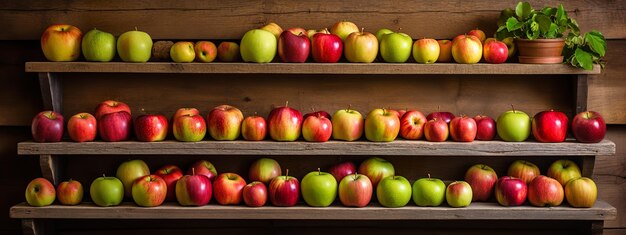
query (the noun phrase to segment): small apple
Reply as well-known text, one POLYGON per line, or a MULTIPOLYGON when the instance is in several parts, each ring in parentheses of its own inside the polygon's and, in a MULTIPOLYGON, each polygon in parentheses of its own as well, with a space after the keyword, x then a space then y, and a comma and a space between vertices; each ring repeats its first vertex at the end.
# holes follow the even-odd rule
POLYGON ((280 164, 276 160, 269 158, 259 158, 251 164, 248 172, 248 176, 249 180, 254 181, 259 181, 265 184, 268 184, 274 178, 282 174, 280 164))
POLYGON ((531 130, 531 124, 529 116, 525 113, 521 111, 513 109, 508 111, 501 114, 498 118, 496 122, 497 132, 501 139, 505 141, 514 142, 521 142, 526 140, 530 134, 531 130))
POLYGON ((150 171, 147 165, 143 160, 136 159, 132 160, 126 161, 119 165, 116 172, 116 176, 122 183, 124 187, 124 195, 128 198, 132 198, 132 186, 135 181, 143 176, 150 175, 150 171))
POLYGON ((309 206, 318 207, 326 207, 330 205, 335 199, 337 195, 337 182, 333 176, 326 172, 322 172, 318 167, 318 170, 311 172, 304 176, 301 183, 301 192, 304 200, 309 206))
POLYGON ((482 164, 477 164, 467 169, 465 176, 465 181, 471 186, 472 190, 472 201, 486 201, 490 198, 493 193, 495 184, 498 179, 498 177, 494 169, 486 165, 482 164))
POLYGON ((146 114, 140 116, 135 119, 134 123, 135 137, 140 141, 148 142, 163 141, 167 136, 168 131, 169 127, 168 120, 164 115, 158 114, 146 114))
POLYGON ((379 42, 374 35, 368 32, 364 32, 363 29, 359 32, 354 32, 349 34, 344 40, 344 51, 345 57, 349 62, 356 63, 370 63, 374 61, 378 53, 379 42))
POLYGON ((204 175, 211 181, 213 181, 218 174, 216 167, 209 161, 207 160, 198 160, 191 165, 187 171, 187 175, 204 175))
POLYGON ((543 111, 538 113, 532 118, 531 127, 534 138, 539 142, 563 142, 567 136, 568 122, 568 118, 564 113, 556 111, 550 110, 548 111, 543 111))
POLYGON ((283 31, 282 27, 281 27, 277 24, 273 22, 271 22, 259 28, 259 29, 264 30, 271 33, 271 34, 275 36, 275 37, 277 41, 279 37, 283 31))
POLYGON ((78 181, 70 179, 71 180, 62 182, 58 185, 56 190, 57 196, 58 201, 63 205, 76 205, 81 204, 84 192, 82 184, 78 181))
POLYGON ((415 41, 413 45, 413 49, 412 51, 413 57, 417 63, 425 64, 429 64, 434 63, 438 60, 438 57, 440 53, 440 48, 438 42, 434 39, 423 38, 425 39, 420 39, 415 41))
POLYGON ((598 113, 594 111, 586 111, 580 113, 575 116, 572 122, 571 126, 572 132, 577 141, 584 143, 597 143, 603 140, 605 136, 606 132, 606 124, 602 116, 598 113))
POLYGON ((246 184, 245 180, 237 174, 233 173, 222 173, 216 177, 216 178, 213 182, 214 195, 217 202, 222 205, 227 205, 231 204, 236 205, 241 203, 243 195, 242 193, 244 188, 246 184))
POLYGON ((495 191, 495 195, 496 199, 500 205, 505 206, 518 206, 523 204, 526 199, 527 195, 527 184, 522 180, 518 178, 507 176, 503 176, 496 182, 495 191))
POLYGON ((95 110, 94 116, 96 120, 100 120, 101 117, 106 114, 124 111, 132 115, 132 113, 129 106, 125 103, 120 101, 110 100, 105 100, 98 105, 95 110))
POLYGON ((329 168, 329 173, 332 174, 335 178, 337 182, 340 182, 344 177, 348 175, 354 174, 358 171, 356 171, 356 167, 354 163, 350 161, 346 161, 334 165, 329 168))
POLYGON ((588 208, 593 207, 597 198, 597 189, 596 185, 592 179, 585 177, 581 177, 579 178, 573 179, 568 182, 565 187, 565 196, 568 203, 573 207, 577 207, 588 208))
POLYGON ((382 36, 386 35, 387 34, 393 33, 395 32, 391 30, 386 28, 382 28, 378 30, 375 34, 376 37, 379 42, 382 42, 382 36))
POLYGON ((125 141, 130 139, 132 126, 132 118, 129 113, 124 111, 119 112, 111 113, 103 115, 97 122, 98 128, 98 132, 101 138, 105 141, 110 142, 125 141))
POLYGON ((309 113, 308 113, 303 116, 303 120, 305 120, 310 116, 321 116, 326 118, 330 120, 331 119, 331 115, 327 112, 322 110, 318 111, 311 110, 313 111, 309 113))
POLYGON ((517 50, 515 45, 514 38, 512 37, 508 37, 502 40, 502 41, 507 47, 508 54, 507 58, 512 59, 510 58, 514 58, 514 56, 517 50))
POLYGON ((439 179, 430 177, 430 174, 428 174, 428 178, 422 178, 417 180, 413 183, 412 190, 412 196, 414 203, 418 206, 439 206, 444 201, 446 194, 446 187, 443 181, 439 179))
POLYGON ((243 200, 246 205, 250 207, 259 207, 264 206, 266 202, 268 197, 267 188, 264 183, 258 181, 254 181, 244 186, 242 193, 243 200))
POLYGON ((486 116, 482 115, 478 115, 473 118, 476 122, 477 128, 476 139, 479 140, 484 141, 488 141, 493 140, 496 134, 496 124, 493 118, 486 116))
POLYGON ((68 133, 71 139, 76 142, 88 142, 94 140, 97 134, 97 124, 96 120, 94 116, 88 113, 79 113, 72 116, 69 120, 67 124, 68 133))
POLYGON ((206 122, 209 128, 209 133, 212 138, 216 140, 236 140, 240 134, 241 124, 243 120, 243 115, 241 111, 237 108, 229 105, 221 105, 212 109, 207 116, 207 120, 206 122))
POLYGON ((274 108, 270 113, 267 119, 268 123, 269 134, 272 139, 278 141, 294 141, 298 139, 300 135, 301 131, 302 121, 302 116, 301 112, 288 106, 288 101, 285 106, 274 108))
MULTIPOLYGON (((122 61, 127 62, 131 62, 142 63, 146 62, 150 59, 153 45, 152 39, 149 34, 135 29, 134 31, 129 31, 124 33, 120 35, 117 41, 117 51, 122 61)), ((96 114, 96 118, 98 117, 96 114)))
POLYGON ((87 61, 102 62, 106 62, 110 61, 115 57, 116 53, 116 40, 114 36, 110 33, 98 30, 94 28, 85 34, 82 39, 81 46, 83 55, 87 61))
POLYGON ((370 141, 381 142, 389 142, 395 140, 399 133, 400 129, 400 121, 397 114, 390 112, 385 109, 373 109, 367 116, 365 120, 364 126, 364 130, 366 138, 370 141))
POLYGON ((330 33, 325 29, 324 31, 316 33, 311 40, 311 54, 315 62, 320 63, 334 63, 338 62, 342 55, 343 49, 343 44, 342 39, 338 36, 330 33))
POLYGON ((392 163, 382 158, 376 157, 371 157, 362 162, 359 167, 358 172, 367 176, 372 182, 373 187, 376 188, 378 184, 382 179, 386 177, 395 175, 395 171, 394 167, 392 163))
POLYGON ((195 61, 209 63, 209 62, 213 62, 217 56, 217 48, 213 42, 207 41, 199 41, 195 43, 194 47, 195 61))
POLYGON ((212 195, 212 186, 211 182, 207 176, 203 175, 197 175, 194 174, 190 175, 186 175, 182 177, 177 181, 175 190, 176 194, 176 198, 179 204, 183 206, 203 206, 209 203, 211 199, 212 195))
POLYGON ((338 36, 342 41, 345 41, 346 39, 351 33, 360 31, 359 30, 359 29, 354 23, 347 21, 339 21, 341 22, 337 22, 331 27, 330 32, 331 33, 338 36))
POLYGON ((354 110, 350 108, 337 110, 333 115, 331 120, 333 129, 332 134, 333 139, 338 140, 352 141, 360 139, 363 134, 364 124, 364 120, 360 112, 354 110))
POLYGON ((57 142, 61 141, 64 129, 64 122, 63 116, 59 113, 52 111, 42 111, 35 116, 32 121, 31 126, 31 131, 34 141, 39 142, 57 142))
POLYGON ((436 118, 426 122, 424 126, 424 135, 427 141, 434 142, 443 142, 447 140, 449 133, 449 129, 447 124, 444 120, 436 118))
POLYGON ((364 207, 368 205, 370 201, 372 196, 373 190, 371 182, 367 176, 360 174, 350 174, 345 177, 340 181, 338 189, 338 193, 341 203, 345 206, 360 207, 364 207))
POLYGON ((536 177, 540 175, 540 171, 537 165, 536 165, 531 162, 523 160, 515 160, 509 167, 507 173, 507 175, 513 177, 521 179, 524 183, 528 184, 536 177))
POLYGON ((467 35, 472 35, 476 37, 480 40, 481 43, 485 43, 486 39, 486 35, 485 32, 477 28, 478 29, 474 29, 468 32, 467 35))
POLYGON ((41 37, 41 48, 47 60, 56 62, 69 61, 74 61, 80 56, 81 50, 81 44, 82 32, 75 26, 64 24, 54 24, 47 27, 41 37))
POLYGON ((449 124, 451 121, 451 120, 455 118, 455 115, 450 112, 438 111, 437 112, 433 112, 428 114, 426 117, 427 121, 429 121, 435 119, 441 119, 447 123, 445 124, 449 124))
POLYGON ((445 40, 437 40, 440 49, 440 53, 436 62, 443 63, 447 63, 452 62, 452 41, 443 39, 445 40))
POLYGON ((483 47, 480 41, 477 37, 470 35, 459 35, 453 39, 451 52, 454 59, 457 63, 466 64, 473 64, 478 63, 481 59, 483 55, 483 47))
POLYGON ((398 207, 402 207, 406 205, 411 200, 412 192, 411 184, 404 176, 388 176, 382 179, 376 188, 376 193, 378 201, 382 206, 394 208, 398 207))
POLYGON ((156 175, 146 175, 135 180, 132 186, 132 197, 135 203, 140 206, 145 207, 152 207, 161 205, 165 201, 167 193, 167 186, 165 181, 160 177, 156 175))
POLYGON ((290 30, 292 29, 282 32, 278 40, 278 54, 282 61, 288 63, 302 63, 306 61, 310 53, 311 44, 306 32, 300 32, 297 30, 290 30))
POLYGON ((528 186, 528 200, 531 205, 540 207, 545 206, 559 206, 562 202, 564 198, 564 193, 563 186, 559 182, 552 178, 541 175, 535 178, 528 186))
POLYGON ((173 61, 177 63, 186 63, 193 62, 196 57, 194 46, 195 45, 191 42, 185 41, 181 41, 174 43, 170 49, 170 56, 172 60, 173 61))
POLYGON ((278 176, 271 180, 269 187, 269 196, 270 200, 274 206, 287 207, 295 206, 299 200, 300 190, 300 185, 298 179, 294 177, 288 175, 289 171, 287 168, 285 176, 278 176))
POLYGON ((421 112, 414 110, 409 110, 401 117, 400 124, 400 134, 402 138, 409 140, 418 140, 423 138, 424 134, 424 126, 427 121, 425 116, 421 112))
POLYGON ((506 62, 506 61, 508 57, 508 50, 507 45, 502 42, 495 40, 491 40, 487 42, 485 42, 483 49, 483 54, 484 58, 487 63, 496 64, 500 64, 506 62))
POLYGON ((54 201, 56 197, 56 191, 54 186, 51 182, 44 178, 36 178, 29 183, 25 191, 25 196, 26 200, 29 205, 38 207, 51 205, 54 201))
POLYGON ((169 201, 175 201, 176 199, 176 194, 175 190, 177 181, 181 178, 182 178, 183 174, 182 170, 177 166, 173 165, 165 165, 156 171, 154 174, 160 177, 165 181, 167 189, 166 199, 164 200, 169 201))
POLYGON ((206 133, 206 125, 205 120, 202 116, 194 114, 187 114, 173 119, 173 125, 172 131, 174 136, 176 140, 180 141, 189 142, 196 142, 200 141, 205 137, 206 133))
POLYGON ((404 33, 396 32, 392 32, 390 29, 389 32, 383 31, 386 29, 381 29, 376 33, 379 43, 380 41, 380 54, 384 61, 390 63, 403 63, 407 61, 411 55, 412 51, 412 46, 413 42, 411 37, 404 33), (379 33, 383 35, 379 37, 379 33))
POLYGON ((119 205, 122 201, 124 197, 124 187, 122 182, 118 178, 114 177, 108 177, 103 175, 102 177, 98 177, 91 183, 90 188, 90 195, 93 202, 97 205, 102 207, 115 206, 119 205))
POLYGON ((319 115, 320 116, 310 116, 305 119, 302 125, 302 134, 303 138, 307 141, 314 142, 325 142, 329 140, 332 134, 332 124, 330 120, 323 116, 319 115))
POLYGON ((242 136, 245 140, 252 141, 257 141, 264 140, 266 136, 267 132, 267 124, 264 118, 255 114, 254 116, 249 116, 245 118, 242 122, 241 127, 241 132, 242 136))
POLYGON ((240 50, 241 56, 244 62, 267 63, 271 62, 273 60, 277 50, 277 35, 276 37, 268 31, 260 29, 253 29, 244 34, 240 44, 240 50))
POLYGON ((235 62, 240 60, 240 50, 239 45, 235 42, 226 42, 226 41, 220 43, 217 48, 217 56, 220 61, 225 62, 235 62))
POLYGON ((474 119, 463 115, 459 117, 455 117, 450 123, 449 128, 450 135, 454 141, 461 142, 471 142, 475 139, 477 132, 477 125, 474 119))
POLYGON ((556 180, 564 187, 569 181, 573 179, 582 177, 580 169, 576 163, 570 160, 565 160, 561 159, 563 160, 558 160, 552 163, 548 169, 546 175, 556 180))
POLYGON ((472 201, 472 188, 467 182, 463 181, 456 181, 449 184, 446 190, 446 202, 452 207, 466 207, 470 205, 472 201))

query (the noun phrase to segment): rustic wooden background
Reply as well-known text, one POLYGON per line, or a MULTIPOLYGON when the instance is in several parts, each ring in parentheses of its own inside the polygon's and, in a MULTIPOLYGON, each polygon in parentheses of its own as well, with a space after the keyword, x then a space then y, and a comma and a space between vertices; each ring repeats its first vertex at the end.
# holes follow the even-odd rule
MULTIPOLYGON (((44 61, 38 41, 43 30, 51 23, 68 23, 78 27, 85 32, 94 27, 117 34, 136 28, 147 32, 155 39, 203 39, 236 40, 247 30, 274 21, 284 27, 325 28, 340 20, 349 20, 371 32, 383 27, 394 29, 399 28, 413 37, 450 38, 478 27, 490 34, 496 30, 495 22, 501 9, 515 6, 516 1, 392 1, 348 1, 344 2, 308 1, 148 1, 51 1, 35 0, 31 1, 0 1, 0 12, 0 83, 0 161, 4 167, 0 180, 5 189, 0 199, 0 208, 6 212, 11 205, 23 201, 23 190, 29 180, 40 175, 36 157, 16 156, 16 142, 30 138, 29 127, 31 118, 43 108, 36 74, 24 73, 24 61, 44 61)), ((248 112, 267 113, 271 104, 280 104, 286 99, 305 112, 311 107, 333 111, 350 103, 364 112, 373 107, 416 108, 426 112, 434 111, 437 106, 458 113, 476 114, 485 113, 494 116, 507 109, 508 103, 517 103, 531 115, 541 110, 553 108, 572 114, 570 79, 562 76, 438 76, 325 76, 318 78, 303 76, 244 75, 232 80, 230 74, 207 80, 201 75, 130 75, 84 74, 66 76, 65 117, 82 110, 91 111, 99 101, 113 97, 128 102, 137 113, 140 109, 168 113, 181 106, 196 106, 204 111, 218 104, 231 103, 248 112)), ((588 101, 590 110, 600 111, 610 125, 608 137, 618 145, 616 156, 598 156, 594 177, 599 184, 600 198, 618 208, 618 219, 605 223, 607 233, 626 233, 625 195, 626 159, 626 65, 626 0, 602 1, 573 0, 565 3, 565 7, 581 26, 582 31, 593 29, 601 30, 608 40, 607 66, 601 75, 590 76, 588 101)), ((0 217, 0 233, 19 233, 19 221, 0 217)), ((558 1, 532 1, 533 6, 555 5, 558 1)))

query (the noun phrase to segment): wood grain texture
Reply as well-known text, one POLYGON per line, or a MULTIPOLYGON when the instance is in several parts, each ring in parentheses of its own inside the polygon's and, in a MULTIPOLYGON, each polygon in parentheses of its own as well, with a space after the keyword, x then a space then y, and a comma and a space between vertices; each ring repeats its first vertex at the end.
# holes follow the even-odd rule
POLYGON ((607 53, 605 58, 607 63, 606 67, 600 75, 589 75, 588 86, 589 86, 588 101, 588 109, 600 112, 605 120, 609 124, 626 124, 626 56, 626 40, 609 40, 607 53))
POLYGON ((535 74, 597 74, 601 73, 600 66, 596 65, 592 71, 584 70, 563 64, 537 65, 512 63, 500 64, 489 64, 485 63, 475 64, 462 64, 450 63, 428 64, 405 63, 401 64, 395 63, 272 63, 265 64, 251 63, 225 63, 221 62, 209 63, 178 63, 160 62, 138 63, 112 62, 105 63, 91 62, 26 62, 26 72, 61 72, 84 73, 191 73, 214 74, 364 74, 383 74, 387 75, 402 74, 510 74, 518 75, 535 74))
POLYGON ((618 215, 616 220, 605 221, 605 227, 610 228, 626 228, 626 201, 624 195, 626 195, 626 125, 613 125, 608 127, 607 137, 616 142, 616 154, 611 156, 597 156, 595 166, 593 178, 597 185, 598 189, 598 198, 605 201, 618 208, 618 215))
MULTIPOLYGON (((249 29, 260 27, 268 22, 276 22, 284 28, 301 27, 308 29, 330 28, 336 21, 345 20, 354 22, 368 31, 374 32, 380 28, 400 29, 414 38, 432 37, 437 38, 450 38, 478 27, 486 31, 487 35, 491 35, 496 29, 496 22, 501 10, 515 7, 516 2, 506 1, 411 1, 407 0, 395 1, 391 4, 373 0, 354 2, 350 1, 307 1, 267 0, 225 1, 210 0, 196 1, 192 0, 171 2, 167 1, 149 1, 145 0, 129 2, 121 0, 105 1, 74 1, 66 0, 48 1, 39 0, 35 1, 4 1, 0 3, 0 27, 4 29, 0 34, 0 40, 37 40, 48 25, 61 22, 75 25, 84 31, 96 27, 118 35, 135 27, 147 32, 155 39, 238 39, 249 29)), ((598 29, 608 38, 626 38, 626 12, 623 7, 626 3, 624 0, 611 1, 593 0, 595 1, 575 0, 564 4, 570 15, 575 18, 583 30, 598 29)), ((543 1, 532 5, 538 9, 548 5, 556 6, 560 1, 543 1)))
POLYGON ((363 208, 351 208, 338 205, 321 208, 302 205, 293 207, 278 207, 268 206, 256 208, 251 208, 244 206, 232 206, 210 205, 198 207, 183 207, 175 203, 169 203, 156 207, 145 208, 139 207, 132 203, 124 203, 120 206, 110 207, 101 207, 88 203, 75 206, 69 206, 53 205, 45 207, 32 207, 22 203, 11 208, 10 213, 11 218, 27 219, 38 218, 70 219, 74 218, 87 219, 270 219, 289 220, 306 219, 329 220, 344 220, 348 218, 352 220, 529 220, 606 220, 615 219, 616 209, 603 201, 598 201, 593 208, 579 209, 566 206, 552 207, 534 207, 530 206, 504 207, 494 203, 473 203, 466 208, 405 206, 400 208, 387 208, 372 204, 363 208))
POLYGON ((48 155, 40 155, 40 167, 42 174, 42 176, 50 181, 53 185, 57 185, 61 182, 59 176, 61 171, 59 161, 57 157, 56 156, 48 155))
POLYGON ((313 155, 380 155, 403 156, 574 156, 597 155, 612 155, 615 151, 615 144, 608 139, 596 144, 578 143, 572 140, 560 143, 516 142, 490 141, 475 141, 470 143, 456 142, 437 142, 398 140, 386 143, 359 141, 352 142, 336 141, 331 141, 323 143, 305 142, 245 141, 214 141, 188 142, 167 141, 159 142, 136 142, 132 141, 120 142, 91 142, 79 143, 69 142, 47 143, 21 142, 18 146, 18 154, 25 155, 61 154, 66 155, 204 155, 313 155))
POLYGON ((56 78, 56 74, 52 73, 43 72, 39 74, 39 81, 41 93, 44 109, 48 110, 52 110, 56 112, 62 113, 63 96, 62 81, 61 79, 56 78))

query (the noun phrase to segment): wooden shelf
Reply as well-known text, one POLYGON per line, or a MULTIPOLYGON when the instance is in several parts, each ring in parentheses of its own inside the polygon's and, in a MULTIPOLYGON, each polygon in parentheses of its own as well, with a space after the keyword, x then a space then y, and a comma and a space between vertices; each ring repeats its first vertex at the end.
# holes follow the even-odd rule
POLYGON ((610 139, 594 144, 579 143, 571 140, 561 143, 515 142, 491 141, 475 141, 470 143, 456 142, 436 142, 401 140, 385 143, 362 141, 349 142, 341 141, 331 141, 323 143, 302 142, 248 141, 217 141, 183 142, 170 140, 161 142, 138 142, 134 141, 114 142, 87 142, 83 143, 67 142, 48 143, 22 142, 18 144, 18 154, 23 155, 383 155, 442 156, 574 156, 611 155, 615 154, 615 145, 610 139))
POLYGON ((193 73, 216 74, 514 74, 524 75, 531 74, 599 74, 601 70, 600 66, 594 64, 594 69, 589 71, 562 64, 537 65, 512 63, 498 64, 488 64, 484 63, 474 64, 462 64, 450 63, 428 64, 405 63, 401 64, 385 63, 371 63, 367 64, 357 63, 270 63, 266 64, 248 63, 182 63, 160 62, 138 63, 112 62, 101 63, 97 62, 26 62, 26 72, 90 73, 193 73))
POLYGON ((134 203, 126 202, 119 206, 111 207, 100 207, 90 203, 73 206, 52 205, 45 207, 33 207, 23 203, 13 206, 10 210, 10 217, 20 219, 267 219, 290 220, 302 219, 329 220, 478 220, 608 220, 615 219, 617 212, 615 208, 603 201, 597 201, 594 207, 581 209, 567 206, 551 207, 536 207, 530 206, 504 207, 494 203, 473 203, 467 208, 453 208, 445 206, 435 207, 419 207, 412 205, 399 208, 386 208, 373 203, 369 207, 359 208, 344 207, 339 205, 323 208, 302 205, 293 207, 280 207, 268 206, 252 208, 241 205, 235 206, 210 205, 199 207, 183 207, 175 203, 169 203, 156 207, 138 207, 134 203))

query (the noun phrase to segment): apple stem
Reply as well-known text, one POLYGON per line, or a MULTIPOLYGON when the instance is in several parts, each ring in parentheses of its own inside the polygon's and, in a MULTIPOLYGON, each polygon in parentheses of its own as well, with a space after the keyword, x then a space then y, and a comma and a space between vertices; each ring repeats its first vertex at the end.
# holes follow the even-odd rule
POLYGON ((360 34, 361 32, 361 35, 364 31, 364 26, 363 28, 362 26, 360 34))
POLYGON ((285 177, 287 177, 289 172, 289 171, 288 167, 286 170, 285 177))
POLYGON ((359 173, 355 173, 354 176, 354 180, 357 180, 358 174, 359 173))
POLYGON ((195 169, 196 168, 192 167, 192 175, 195 175, 195 169))
POLYGON ((590 112, 586 112, 584 113, 585 119, 590 119, 591 117, 591 113, 590 112))
POLYGON ((257 112, 255 110, 254 115, 254 116, 258 116, 257 112))
POLYGON ((330 34, 330 33, 327 28, 324 28, 324 33, 326 34, 330 34))
POLYGON ((351 108, 352 107, 350 103, 348 107, 346 110, 347 111, 349 111, 351 108))
POLYGON ((431 179, 431 176, 429 172, 428 174, 427 174, 429 179, 431 179))
POLYGON ((437 112, 441 111, 440 110, 440 106, 438 104, 437 106, 437 112))
POLYGON ((106 177, 104 173, 101 175, 104 177, 106 177))
POLYGON ((318 172, 318 175, 321 175, 321 169, 319 168, 317 168, 318 172))
POLYGON ((514 114, 516 111, 514 108, 513 104, 511 104, 511 107, 514 114))
POLYGON ((285 106, 286 107, 288 107, 288 101, 286 101, 285 106))
POLYGON ((135 31, 138 31, 138 29, 139 28, 135 27, 135 31))
POLYGON ((400 26, 397 31, 399 34, 401 32, 402 28, 400 26))

